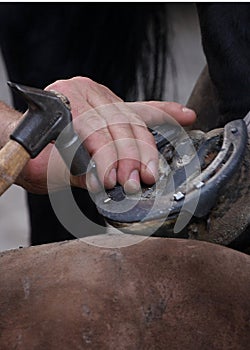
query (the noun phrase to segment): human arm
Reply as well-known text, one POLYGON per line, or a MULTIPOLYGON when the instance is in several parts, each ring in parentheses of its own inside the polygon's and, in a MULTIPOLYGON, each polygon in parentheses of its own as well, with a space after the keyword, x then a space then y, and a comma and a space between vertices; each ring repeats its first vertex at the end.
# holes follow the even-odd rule
MULTIPOLYGON (((191 124, 195 118, 195 113, 176 103, 151 101, 152 102, 126 104, 106 87, 87 78, 76 77, 71 79, 53 83, 48 88, 65 94, 70 100, 75 129, 82 138, 86 147, 96 163, 99 180, 108 188, 112 188, 117 181, 131 192, 138 190, 140 179, 147 184, 153 184, 157 178, 158 168, 158 155, 153 137, 148 131, 147 126, 164 123, 169 114, 183 125, 191 124), (147 113, 147 105, 155 108, 153 113, 147 113)), ((54 190, 65 186, 65 167, 59 155, 55 152, 51 153, 53 145, 49 144, 36 158, 29 161, 18 178, 17 183, 29 191, 36 193, 47 193, 47 170, 49 158, 53 156, 53 178, 54 190)), ((4 140, 6 141, 6 135, 11 133, 21 115, 15 111, 9 110, 10 115, 3 113, 4 123, 2 130, 5 130, 4 140)), ((86 188, 86 176, 75 177, 71 176, 71 185, 86 188)), ((98 182, 90 176, 89 189, 93 191, 97 190, 98 182)))

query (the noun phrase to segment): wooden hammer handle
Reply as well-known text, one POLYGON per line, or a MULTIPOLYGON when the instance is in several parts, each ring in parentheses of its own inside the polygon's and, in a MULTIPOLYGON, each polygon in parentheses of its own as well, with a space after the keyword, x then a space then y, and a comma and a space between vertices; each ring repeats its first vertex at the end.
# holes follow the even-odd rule
POLYGON ((15 181, 21 171, 30 158, 29 154, 20 144, 13 140, 9 140, 5 146, 0 150, 0 195, 2 195, 15 181))

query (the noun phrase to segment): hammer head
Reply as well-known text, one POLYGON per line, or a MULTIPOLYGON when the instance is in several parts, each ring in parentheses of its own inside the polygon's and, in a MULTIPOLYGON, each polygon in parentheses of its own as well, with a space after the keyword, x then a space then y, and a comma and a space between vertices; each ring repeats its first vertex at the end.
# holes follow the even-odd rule
POLYGON ((56 92, 43 90, 14 83, 8 81, 8 84, 14 91, 18 93, 24 98, 28 105, 28 110, 25 112, 24 117, 18 126, 14 131, 10 137, 22 145, 28 152, 33 159, 52 141, 56 141, 60 134, 59 142, 56 142, 56 146, 65 162, 70 169, 73 175, 78 175, 86 173, 90 161, 90 157, 73 128, 69 100, 63 95, 56 92))

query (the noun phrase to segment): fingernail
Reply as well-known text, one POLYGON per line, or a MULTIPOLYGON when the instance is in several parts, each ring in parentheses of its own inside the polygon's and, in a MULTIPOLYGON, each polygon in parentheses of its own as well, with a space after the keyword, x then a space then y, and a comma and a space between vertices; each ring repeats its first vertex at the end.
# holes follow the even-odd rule
POLYGON ((154 160, 150 160, 152 161, 149 161, 147 165, 147 170, 149 174, 150 172, 150 176, 151 174, 155 179, 155 181, 158 177, 158 162, 154 160))
POLYGON ((131 173, 129 178, 124 185, 124 191, 129 194, 136 193, 139 191, 140 191, 140 179, 138 170, 133 170, 131 173))
POLYGON ((87 176, 87 187, 90 192, 99 192, 101 189, 101 185, 98 179, 96 174, 92 172, 87 176))
POLYGON ((192 112, 193 114, 193 110, 186 107, 183 107, 182 110, 184 113, 188 113, 192 112))

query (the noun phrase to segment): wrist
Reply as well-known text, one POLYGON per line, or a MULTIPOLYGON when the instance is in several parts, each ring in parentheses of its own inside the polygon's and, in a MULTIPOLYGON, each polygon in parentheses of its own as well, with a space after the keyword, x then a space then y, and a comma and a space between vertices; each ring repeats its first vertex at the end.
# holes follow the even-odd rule
POLYGON ((19 112, 10 107, 4 103, 0 101, 0 148, 4 146, 8 141, 11 134, 16 127, 20 120, 23 114, 19 112))

